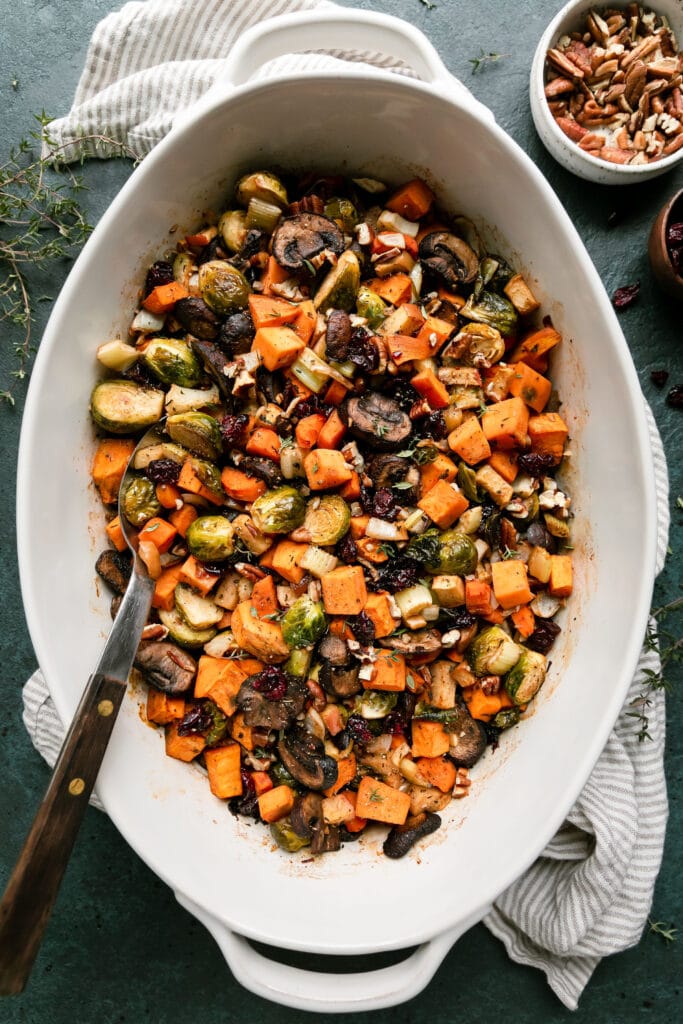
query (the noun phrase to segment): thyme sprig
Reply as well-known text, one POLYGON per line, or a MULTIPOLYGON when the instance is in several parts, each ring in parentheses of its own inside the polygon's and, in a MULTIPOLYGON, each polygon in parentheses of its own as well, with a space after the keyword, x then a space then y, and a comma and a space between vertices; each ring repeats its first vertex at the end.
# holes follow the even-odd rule
MULTIPOLYGON (((51 296, 32 294, 35 271, 42 272, 58 261, 74 259, 92 229, 79 203, 79 194, 86 188, 83 182, 64 161, 65 151, 72 143, 51 147, 50 156, 39 155, 44 143, 50 144, 48 126, 51 119, 43 112, 35 117, 38 126, 11 149, 8 158, 0 166, 0 322, 16 356, 16 368, 10 372, 13 382, 0 389, 0 399, 14 406, 16 383, 25 379, 35 350, 32 334, 36 301, 50 301, 51 296)), ((130 149, 103 134, 83 134, 79 142, 90 142, 95 149, 115 147, 117 155, 136 158, 130 149)))
POLYGON ((649 931, 662 937, 667 945, 674 943, 676 941, 678 929, 668 922, 660 921, 653 921, 648 918, 649 931))
POLYGON ((495 63, 510 55, 506 53, 490 52, 486 53, 482 47, 478 56, 472 58, 468 61, 472 66, 472 74, 477 73, 484 66, 495 63))
POLYGON ((652 694, 659 690, 671 691, 671 681, 664 675, 669 665, 683 660, 683 638, 680 625, 677 632, 664 628, 663 622, 674 613, 683 611, 683 597, 679 597, 664 605, 652 609, 652 615, 657 624, 648 624, 644 644, 645 650, 659 652, 660 666, 658 671, 647 669, 644 673, 644 688, 631 703, 632 710, 627 712, 627 716, 635 719, 638 727, 637 737, 640 742, 652 739, 649 730, 649 711, 653 705, 652 694))

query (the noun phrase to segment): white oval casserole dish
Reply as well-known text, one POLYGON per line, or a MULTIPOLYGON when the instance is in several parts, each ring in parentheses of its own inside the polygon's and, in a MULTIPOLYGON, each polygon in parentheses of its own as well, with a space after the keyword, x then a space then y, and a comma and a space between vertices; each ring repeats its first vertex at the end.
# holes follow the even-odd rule
POLYGON ((287 1005, 327 1012, 380 1008, 410 998, 427 983, 453 942, 538 855, 575 800, 602 748, 626 694, 643 636, 653 580, 655 547, 654 483, 644 406, 631 358, 606 294, 573 225, 539 171, 465 89, 450 77, 426 39, 412 27, 380 14, 342 10, 287 16, 249 30, 234 50, 225 78, 140 165, 107 211, 78 260, 56 304, 37 357, 22 427, 18 477, 18 542, 22 589, 32 641, 62 720, 70 719, 110 626, 107 597, 94 587, 94 558, 105 544, 100 503, 88 479, 94 440, 87 409, 96 374, 96 345, 127 328, 145 266, 162 251, 173 224, 181 233, 200 223, 203 209, 222 209, 236 177, 248 168, 275 166, 354 172, 399 183, 419 172, 429 178, 446 209, 471 215, 518 264, 564 337, 553 369, 571 431, 570 487, 575 496, 576 591, 554 653, 552 670, 530 716, 476 766, 470 799, 452 804, 442 829, 401 862, 378 856, 382 841, 362 841, 308 864, 273 848, 266 828, 234 819, 211 793, 200 771, 166 758, 161 733, 143 726, 135 694, 125 702, 96 786, 109 815, 131 846, 214 934, 237 978, 253 991, 287 1005), (280 53, 325 47, 375 49, 407 59, 425 82, 351 65, 345 73, 316 72, 243 85, 252 69, 280 53), (397 966, 351 977, 298 971, 259 956, 242 936, 280 947, 331 955, 369 953, 421 944, 417 952, 397 966), (45 493, 54 511, 47 526, 45 493))

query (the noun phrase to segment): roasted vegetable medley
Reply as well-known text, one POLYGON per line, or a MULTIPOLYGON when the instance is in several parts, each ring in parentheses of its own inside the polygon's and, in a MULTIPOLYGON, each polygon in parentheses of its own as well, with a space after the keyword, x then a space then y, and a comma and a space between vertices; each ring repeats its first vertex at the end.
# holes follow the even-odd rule
POLYGON ((374 180, 311 175, 291 181, 258 171, 239 180, 232 207, 150 266, 128 339, 101 344, 97 358, 109 371, 92 392, 91 413, 101 432, 92 474, 107 509, 110 546, 98 559, 98 572, 120 596, 131 568, 119 514, 125 516, 155 587, 152 615, 137 653, 136 668, 149 686, 146 718, 164 729, 167 755, 204 764, 212 792, 235 813, 267 822, 280 848, 317 854, 336 850, 378 822, 390 827, 383 852, 397 858, 442 824, 438 812, 471 791, 468 771, 504 730, 516 724, 545 680, 549 650, 561 628, 553 621, 572 590, 569 496, 557 480, 569 433, 547 370, 560 338, 525 280, 501 256, 487 252, 472 223, 446 214, 419 178, 393 190, 374 180), (166 417, 159 437, 135 453, 118 508, 120 482, 142 431, 166 417))

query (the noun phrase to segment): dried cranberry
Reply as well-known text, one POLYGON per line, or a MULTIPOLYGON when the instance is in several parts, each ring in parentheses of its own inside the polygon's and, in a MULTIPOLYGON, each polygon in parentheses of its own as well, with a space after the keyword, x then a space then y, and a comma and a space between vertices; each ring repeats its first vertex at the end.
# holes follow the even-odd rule
POLYGON ((408 728, 408 723, 404 714, 396 710, 392 710, 386 717, 383 722, 383 730, 393 735, 406 735, 408 728))
POLYGON ((683 408, 683 386, 680 385, 676 385, 671 388, 666 398, 666 403, 671 407, 679 409, 683 408))
POLYGON ((446 437, 448 432, 442 410, 438 410, 420 418, 415 423, 415 434, 421 439, 427 437, 437 440, 441 440, 446 437))
POLYGON ((476 616, 462 607, 449 609, 445 608, 441 608, 439 614, 439 624, 444 624, 449 629, 467 629, 476 623, 476 616))
POLYGON ((240 815, 260 819, 258 800, 256 789, 252 774, 241 767, 240 774, 242 785, 242 794, 238 797, 232 798, 228 803, 229 810, 234 815, 240 815))
POLYGON ((398 516, 400 509, 393 491, 388 488, 381 488, 375 492, 372 503, 372 513, 375 517, 389 521, 394 521, 398 516))
POLYGON ((613 294, 612 301, 615 309, 619 310, 627 308, 635 302, 638 296, 640 289, 640 281, 632 285, 627 285, 617 289, 613 294))
POLYGON ((683 222, 668 224, 667 233, 667 244, 669 248, 675 248, 683 246, 683 222))
POLYGON ((666 370, 653 370, 650 375, 653 384, 658 388, 662 388, 668 380, 669 374, 666 370))
POLYGON ((139 360, 126 370, 122 372, 122 376, 126 379, 130 380, 144 387, 151 387, 158 388, 159 381, 153 375, 142 362, 139 360))
POLYGON ((358 558, 358 550, 354 540, 349 532, 336 546, 336 555, 346 564, 353 564, 357 562, 358 558))
POLYGON ((195 704, 187 711, 178 727, 178 735, 185 736, 205 733, 211 728, 213 721, 211 714, 206 710, 202 704, 195 704))
POLYGON ((157 484, 175 484, 179 477, 181 468, 180 464, 169 458, 164 458, 151 461, 144 471, 146 476, 153 482, 157 484))
POLYGON ((399 376, 390 377, 383 389, 383 393, 395 400, 403 412, 409 412, 414 403, 420 399, 419 393, 405 377, 399 376))
MULTIPOLYGON (((220 562, 196 559, 200 562, 203 569, 208 573, 216 575, 222 575, 226 569, 226 561, 220 561, 220 562)), ((244 559, 240 556, 240 561, 246 560, 244 559)), ((220 514, 219 512, 214 514, 220 514)))
POLYGON ((490 722, 482 722, 486 736, 487 745, 491 746, 493 750, 498 748, 500 734, 502 730, 494 725, 490 722))
POLYGON ((372 581, 368 580, 369 587, 375 590, 386 590, 393 593, 417 584, 423 572, 421 565, 413 559, 404 556, 397 559, 379 571, 376 580, 372 581))
POLYGON ((347 721, 346 729, 354 740, 360 743, 366 743, 372 741, 373 735, 367 722, 362 716, 356 714, 352 714, 347 721))
POLYGON ((262 694, 269 700, 274 701, 283 699, 286 694, 287 688, 287 678, 283 670, 276 666, 268 666, 255 676, 252 680, 253 689, 262 694))
POLYGON ((249 417, 245 415, 226 415, 221 420, 219 425, 224 443, 230 447, 238 447, 244 444, 246 440, 246 432, 249 421, 249 417))
POLYGON ((172 265, 168 262, 159 260, 152 264, 149 268, 147 272, 145 284, 145 292, 147 296, 155 287, 168 284, 174 281, 174 274, 172 265))
POLYGON ((524 472, 536 477, 544 475, 547 470, 555 466, 556 461, 553 455, 546 453, 529 452, 520 454, 518 458, 518 467, 524 472))
POLYGON ((255 782, 252 774, 243 767, 240 767, 240 774, 242 785, 243 794, 255 792, 255 782))
POLYGON ((361 612, 359 615, 350 617, 347 621, 357 641, 364 646, 368 646, 372 644, 375 638, 375 627, 373 622, 365 612, 361 612))
POLYGON ((549 620, 537 620, 536 627, 530 636, 526 639, 525 643, 527 647, 539 653, 546 654, 550 649, 561 630, 557 624, 549 620))
POLYGON ((215 236, 211 241, 201 248, 195 258, 197 265, 216 260, 226 259, 228 255, 223 248, 219 236, 215 236))
POLYGON ((364 328, 359 327, 352 332, 348 347, 347 358, 363 372, 371 372, 378 368, 379 361, 379 354, 377 349, 371 340, 369 333, 364 328))

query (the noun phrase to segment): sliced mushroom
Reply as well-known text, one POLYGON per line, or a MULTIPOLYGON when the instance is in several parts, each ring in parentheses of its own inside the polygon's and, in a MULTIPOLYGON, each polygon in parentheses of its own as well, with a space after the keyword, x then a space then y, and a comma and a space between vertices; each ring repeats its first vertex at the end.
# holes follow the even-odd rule
POLYGON ((337 761, 325 754, 323 743, 300 726, 296 726, 284 734, 278 743, 278 753, 283 764, 295 780, 311 790, 318 791, 331 787, 336 782, 338 775, 337 761))
POLYGON ((351 398, 347 401, 345 409, 350 431, 354 436, 368 444, 377 451, 387 451, 403 445, 411 433, 412 424, 409 416, 402 411, 397 401, 372 391, 358 397, 351 398))
POLYGON ((459 705, 453 710, 458 712, 458 720, 456 725, 449 725, 448 731, 450 740, 449 756, 457 767, 470 768, 476 763, 484 752, 487 743, 485 730, 481 722, 472 718, 467 709, 463 705, 459 705))
POLYGON ((173 315, 185 331, 197 338, 204 340, 213 340, 219 332, 220 322, 216 315, 201 298, 192 296, 177 301, 173 309, 173 315))
POLYGON ((328 358, 342 362, 347 359, 351 335, 351 321, 347 312, 335 309, 330 311, 327 323, 325 340, 326 354, 328 358))
POLYGON ((377 753, 366 753, 359 756, 359 761, 365 768, 369 769, 372 774, 377 776, 394 788, 398 788, 406 782, 389 754, 385 752, 377 753))
POLYGON ((408 459, 391 454, 383 454, 373 457, 366 469, 376 489, 391 488, 400 483, 400 498, 403 504, 408 504, 417 494, 417 489, 420 483, 420 474, 416 465, 408 459))
POLYGON ((479 265, 479 260, 476 254, 464 240, 449 232, 438 231, 430 233, 423 238, 419 246, 419 256, 423 265, 444 281, 448 288, 456 291, 461 284, 468 284, 475 280, 479 265))
POLYGON ((260 252, 265 250, 267 247, 269 236, 266 232, 256 228, 251 228, 247 232, 243 242, 239 250, 229 261, 242 272, 249 264, 251 259, 260 252))
POLYGON ((300 681, 293 678, 289 680, 285 696, 278 700, 271 700, 265 694, 254 689, 253 684, 254 677, 248 677, 242 684, 236 696, 236 704, 243 711, 245 724, 252 728, 277 729, 285 729, 303 709, 307 693, 300 681))
POLYGON ((233 313, 226 318, 221 327, 217 339, 220 346, 228 356, 233 357, 250 351, 255 334, 255 328, 250 313, 244 310, 233 313))
POLYGON ((328 661, 324 661, 321 666, 319 677, 320 684, 328 694, 341 698, 345 698, 353 696, 361 691, 361 684, 359 678, 359 665, 335 667, 328 661))
POLYGON ((95 567, 98 574, 117 595, 122 595, 127 588, 132 568, 131 558, 128 552, 118 552, 111 549, 107 549, 98 556, 95 567))
POLYGON ((451 802, 451 792, 444 793, 440 790, 434 787, 426 788, 415 785, 411 785, 408 790, 410 798, 410 814, 414 816, 424 813, 432 813, 437 812, 445 808, 451 802))
POLYGON ((270 459, 250 456, 247 456, 239 460, 239 469, 244 472, 259 479, 264 481, 270 488, 274 488, 283 483, 283 479, 280 469, 279 464, 270 459))
POLYGON ((315 831, 313 835, 310 848, 310 852, 315 855, 324 853, 335 852, 341 848, 341 836, 339 827, 334 825, 323 824, 323 826, 315 831))
POLYGON ((197 669, 197 664, 194 658, 179 646, 169 641, 148 641, 140 643, 133 663, 143 674, 147 682, 163 692, 173 695, 185 694, 192 689, 197 669))
POLYGON ((273 236, 273 255, 280 266, 295 274, 307 268, 306 264, 326 249, 339 256, 344 250, 344 235, 335 222, 318 214, 304 213, 293 217, 286 218, 280 223, 273 236))
POLYGON ((420 629, 413 631, 409 631, 398 636, 388 636, 378 641, 382 647, 393 649, 407 657, 415 657, 425 655, 437 654, 442 650, 441 632, 436 629, 420 629))
POLYGON ((230 361, 220 346, 211 340, 193 339, 191 343, 192 348, 203 364, 205 370, 215 381, 223 397, 230 400, 232 406, 232 380, 225 372, 231 365, 230 361))
POLYGON ((394 859, 403 858, 418 840, 436 831, 441 826, 442 820, 436 813, 422 813, 417 815, 408 817, 403 825, 393 826, 383 845, 383 851, 386 856, 394 859))
POLYGON ((324 824, 322 798, 318 793, 310 791, 296 798, 290 814, 290 822, 296 834, 302 838, 311 839, 315 831, 324 824))
POLYGON ((350 651, 345 639, 328 632, 319 645, 319 656, 332 666, 336 668, 348 665, 350 661, 350 651))

